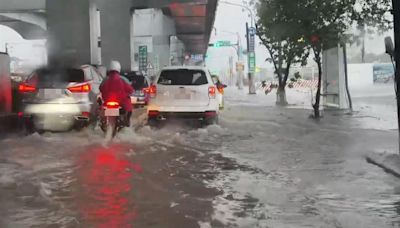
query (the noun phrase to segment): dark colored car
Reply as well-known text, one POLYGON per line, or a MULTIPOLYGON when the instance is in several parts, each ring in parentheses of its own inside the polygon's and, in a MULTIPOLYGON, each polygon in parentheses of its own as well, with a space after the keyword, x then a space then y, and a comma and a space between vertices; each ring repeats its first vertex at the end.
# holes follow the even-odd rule
POLYGON ((134 92, 131 96, 131 100, 133 105, 136 107, 140 106, 144 106, 148 104, 150 97, 149 95, 150 81, 147 77, 137 72, 130 72, 126 73, 122 73, 122 76, 129 80, 134 90, 134 92))

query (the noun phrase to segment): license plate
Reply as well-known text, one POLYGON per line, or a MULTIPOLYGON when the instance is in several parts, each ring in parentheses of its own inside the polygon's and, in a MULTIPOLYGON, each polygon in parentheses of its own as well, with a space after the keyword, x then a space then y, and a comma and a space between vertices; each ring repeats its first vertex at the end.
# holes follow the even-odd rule
POLYGON ((120 115, 119 110, 120 109, 111 109, 107 108, 103 111, 105 112, 104 115, 107 116, 118 116, 120 115))
POLYGON ((177 94, 176 94, 175 98, 178 99, 191 99, 191 94, 183 93, 179 93, 177 94))
POLYGON ((133 104, 137 103, 137 97, 131 97, 131 103, 133 104))
POLYGON ((43 98, 47 99, 58 98, 62 96, 62 90, 60 89, 43 89, 41 94, 43 98))

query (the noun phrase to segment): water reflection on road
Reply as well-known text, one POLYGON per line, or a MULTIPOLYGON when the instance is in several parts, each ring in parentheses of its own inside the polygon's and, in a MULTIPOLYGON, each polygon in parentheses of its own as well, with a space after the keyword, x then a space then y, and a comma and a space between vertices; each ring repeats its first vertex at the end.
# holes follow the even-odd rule
POLYGON ((133 200, 132 193, 134 189, 133 176, 137 172, 141 172, 141 166, 128 160, 126 152, 130 150, 120 145, 114 145, 107 148, 100 146, 94 147, 81 155, 78 161, 79 165, 78 171, 78 183, 76 201, 77 208, 83 217, 83 221, 88 225, 101 228, 126 227, 130 227, 137 214, 133 200))

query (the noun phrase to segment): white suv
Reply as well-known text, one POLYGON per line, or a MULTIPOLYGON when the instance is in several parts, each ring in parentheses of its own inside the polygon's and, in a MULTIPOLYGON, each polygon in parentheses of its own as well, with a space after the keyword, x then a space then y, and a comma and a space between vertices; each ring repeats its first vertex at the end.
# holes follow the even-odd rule
POLYGON ((171 118, 182 118, 197 119, 206 124, 215 124, 218 122, 219 106, 218 101, 216 97, 217 89, 213 82, 208 70, 202 67, 184 66, 177 67, 165 67, 160 73, 149 90, 150 96, 150 102, 148 108, 148 116, 150 124, 156 123, 161 120, 165 120, 171 118))

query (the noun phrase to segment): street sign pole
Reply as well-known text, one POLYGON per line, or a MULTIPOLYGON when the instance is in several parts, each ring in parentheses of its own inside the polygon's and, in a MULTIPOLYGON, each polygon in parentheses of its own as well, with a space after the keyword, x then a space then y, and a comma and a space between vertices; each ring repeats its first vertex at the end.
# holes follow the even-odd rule
POLYGON ((392 0, 393 13, 394 19, 394 30, 395 48, 395 52, 394 56, 396 64, 395 78, 396 88, 397 108, 398 125, 399 131, 399 153, 400 151, 400 1, 398 0, 392 0))
POLYGON ((249 90, 249 94, 256 94, 255 88, 254 75, 256 66, 255 45, 255 31, 253 27, 249 28, 248 23, 246 23, 246 36, 247 40, 248 60, 248 70, 249 90))

